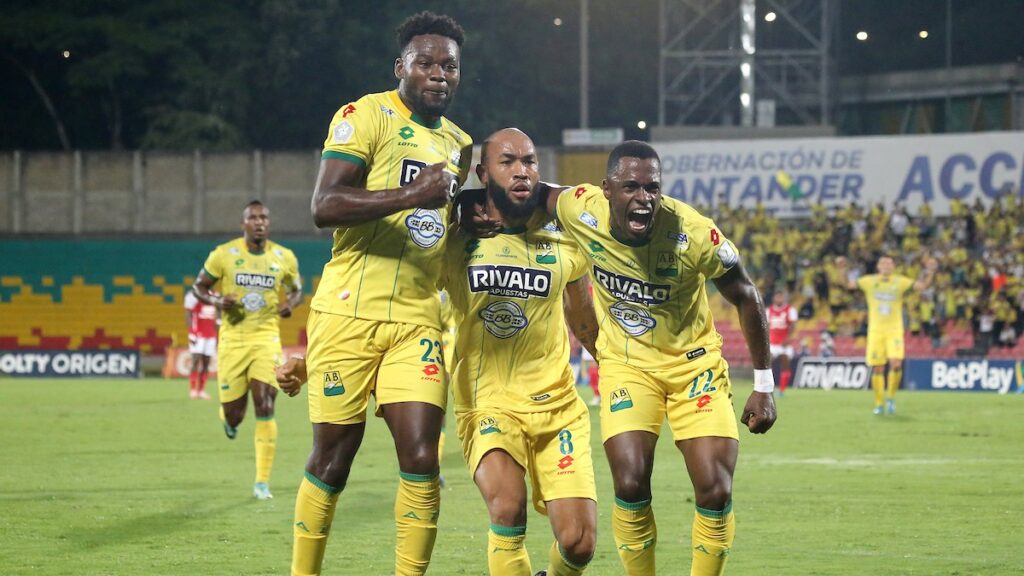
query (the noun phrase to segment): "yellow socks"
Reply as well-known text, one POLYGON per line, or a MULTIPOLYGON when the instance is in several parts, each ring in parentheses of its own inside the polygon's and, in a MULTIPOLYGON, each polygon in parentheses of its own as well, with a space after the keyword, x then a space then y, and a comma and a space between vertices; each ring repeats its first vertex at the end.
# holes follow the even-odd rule
POLYGON ((440 488, 437 474, 421 475, 400 472, 400 481, 395 503, 396 535, 396 576, 418 576, 425 573, 429 564, 437 530, 437 523, 440 507, 440 488))
POLYGON ((255 482, 268 484, 276 451, 276 441, 278 433, 277 424, 273 417, 256 417, 255 432, 256 474, 255 482))
POLYGON ((722 511, 710 510, 697 507, 692 527, 692 542, 693 550, 691 572, 691 576, 718 576, 723 574, 735 535, 735 517, 732 511, 731 501, 722 511))
POLYGON ((581 566, 575 564, 568 560, 561 546, 555 540, 552 545, 549 551, 549 562, 547 570, 547 576, 577 576, 582 574, 586 568, 586 564, 581 566))
POLYGON ((873 371, 871 375, 871 383, 874 393, 875 407, 881 407, 884 399, 885 379, 884 373, 875 372, 873 371))
POLYGON ((321 481, 307 471, 300 485, 296 499, 293 531, 294 537, 291 575, 296 576, 308 576, 319 575, 330 529, 336 505, 341 489, 329 485, 321 481))
POLYGON ((487 555, 489 572, 490 576, 532 576, 533 574, 528 554, 525 545, 526 526, 509 527, 491 524, 488 532, 487 555))
POLYGON ((655 573, 655 548, 657 533, 653 511, 649 500, 634 503, 626 502, 616 497, 613 509, 612 524, 615 544, 627 576, 649 576, 655 573))
POLYGON ((891 368, 890 366, 888 377, 886 395, 887 399, 893 399, 900 385, 902 377, 902 368, 891 368))

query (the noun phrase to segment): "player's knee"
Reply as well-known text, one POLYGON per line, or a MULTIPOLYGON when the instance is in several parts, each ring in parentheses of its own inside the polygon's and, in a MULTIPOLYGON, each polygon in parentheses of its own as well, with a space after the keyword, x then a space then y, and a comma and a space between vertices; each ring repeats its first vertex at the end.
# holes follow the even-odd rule
POLYGON ((424 475, 430 475, 438 472, 439 467, 436 442, 431 445, 424 442, 417 442, 414 446, 404 446, 400 451, 399 458, 401 471, 406 473, 424 475))
POLYGON ((526 504, 525 499, 520 499, 514 496, 510 496, 502 494, 491 496, 487 501, 487 505, 492 524, 503 526, 525 526, 527 519, 526 504))
POLYGON ((317 458, 314 453, 307 462, 306 471, 324 483, 334 488, 339 491, 343 490, 346 485, 351 468, 351 463, 346 464, 334 462, 327 458, 317 458))
POLYGON ((596 546, 596 531, 593 526, 577 524, 561 528, 556 532, 556 539, 567 559, 575 565, 585 565, 592 559, 596 546))
POLYGON ((721 481, 700 488, 695 491, 696 506, 710 510, 723 510, 732 499, 731 488, 731 484, 727 482, 721 481))
POLYGON ((614 487, 615 497, 626 502, 639 502, 651 499, 651 492, 649 482, 639 475, 626 472, 615 476, 614 487))

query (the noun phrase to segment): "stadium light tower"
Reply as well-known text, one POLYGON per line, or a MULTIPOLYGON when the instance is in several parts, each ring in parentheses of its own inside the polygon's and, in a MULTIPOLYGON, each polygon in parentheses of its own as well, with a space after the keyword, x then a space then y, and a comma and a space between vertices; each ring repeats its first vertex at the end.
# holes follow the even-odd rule
POLYGON ((837 24, 836 0, 755 0, 660 0, 659 125, 754 125, 759 102, 774 101, 776 123, 792 125, 830 125, 834 66, 832 43, 837 24), (755 35, 757 14, 764 19, 763 32, 755 35))

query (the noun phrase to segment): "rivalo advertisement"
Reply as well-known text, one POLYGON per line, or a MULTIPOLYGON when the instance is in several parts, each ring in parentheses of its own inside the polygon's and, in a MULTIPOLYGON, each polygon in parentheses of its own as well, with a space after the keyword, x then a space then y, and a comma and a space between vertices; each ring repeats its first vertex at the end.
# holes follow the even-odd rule
POLYGON ((805 215, 813 204, 820 203, 827 207, 844 207, 855 201, 861 207, 883 202, 888 206, 898 200, 914 212, 927 201, 937 216, 950 214, 950 201, 956 198, 970 205, 978 198, 986 204, 1008 192, 1024 197, 1024 132, 990 132, 986 133, 915 136, 662 142, 653 144, 662 159, 662 192, 693 205, 714 206, 721 204, 751 208, 759 204, 780 215, 805 215))
POLYGON ((803 357, 799 361, 795 370, 793 388, 834 389, 866 389, 870 387, 870 369, 865 363, 863 357, 851 358, 823 357, 803 357))
POLYGON ((131 350, 78 350, 74 351, 56 350, 0 350, 0 373, 8 376, 21 377, 57 377, 66 378, 89 377, 139 377, 141 372, 139 351, 131 350))
POLYGON ((1005 393, 1024 390, 1024 360, 958 359, 906 359, 904 367, 904 377, 903 388, 915 390, 939 390, 1005 393))

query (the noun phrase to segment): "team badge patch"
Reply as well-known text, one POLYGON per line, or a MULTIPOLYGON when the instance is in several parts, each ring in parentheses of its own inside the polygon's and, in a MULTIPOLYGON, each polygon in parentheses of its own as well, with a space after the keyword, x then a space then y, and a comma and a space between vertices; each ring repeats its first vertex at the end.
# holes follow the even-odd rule
POLYGON ((536 254, 535 259, 537 263, 544 264, 554 264, 557 262, 551 243, 546 241, 540 241, 536 243, 535 250, 536 254))
POLYGON ((445 227, 438 210, 417 209, 414 213, 408 216, 404 222, 409 230, 410 236, 415 244, 422 248, 430 248, 437 244, 443 236, 445 231, 445 227))
POLYGON ((621 388, 612 392, 609 403, 611 412, 627 409, 633 407, 633 403, 627 389, 625 388, 621 388))
POLYGON ((584 212, 578 217, 582 222, 593 228, 597 229, 598 225, 598 220, 593 215, 588 212, 584 212))
POLYGON ((480 420, 479 425, 479 434, 484 435, 492 433, 501 433, 501 431, 497 424, 496 420, 492 417, 485 417, 480 420))
POLYGON ((648 310, 640 306, 624 301, 619 301, 612 305, 609 309, 610 314, 625 332, 634 337, 639 337, 651 330, 656 326, 656 321, 650 314, 648 310))
POLYGON ((513 302, 503 301, 492 303, 479 312, 479 317, 484 320, 485 329, 492 335, 502 340, 513 336, 527 326, 529 322, 520 306, 513 302))
POLYGON ((345 393, 345 388, 341 380, 340 373, 337 371, 324 372, 324 386, 323 390, 324 396, 337 396, 345 393))
POLYGON ((657 276, 668 277, 674 277, 678 276, 677 258, 674 252, 658 252, 657 263, 655 273, 657 276))
POLYGON ((334 129, 332 135, 332 142, 335 144, 345 144, 350 141, 354 133, 354 129, 350 122, 343 120, 334 129))

